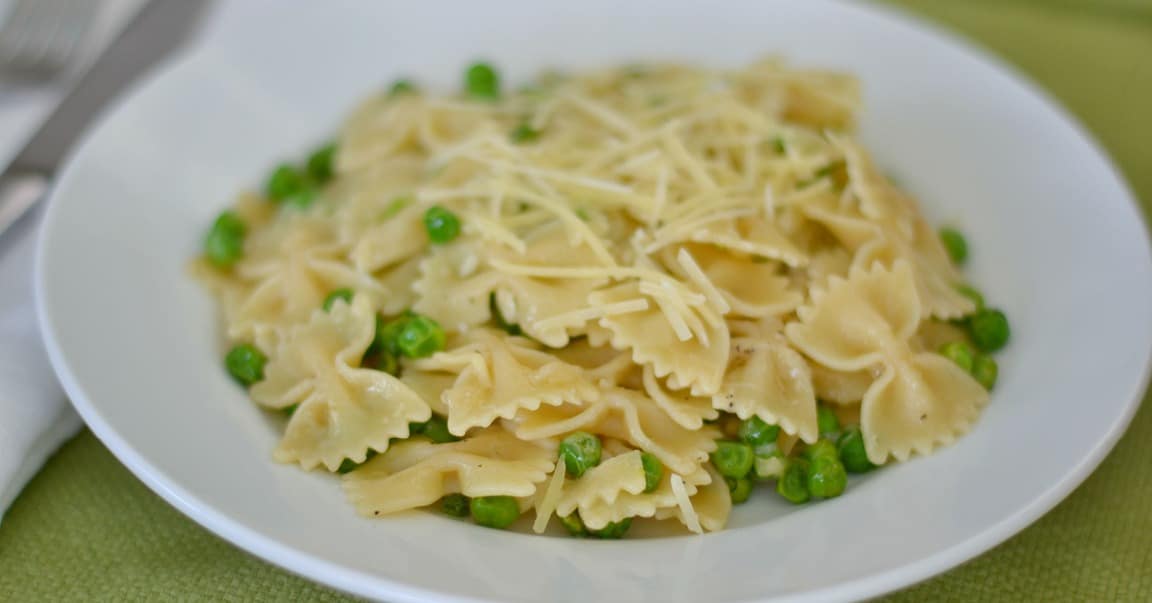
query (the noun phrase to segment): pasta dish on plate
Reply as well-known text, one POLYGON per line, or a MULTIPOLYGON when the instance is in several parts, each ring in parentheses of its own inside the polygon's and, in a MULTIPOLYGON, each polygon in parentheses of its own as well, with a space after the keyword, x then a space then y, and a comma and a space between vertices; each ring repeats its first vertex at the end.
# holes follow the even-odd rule
POLYGON ((506 528, 521 518, 540 534, 553 522, 577 537, 620 538, 635 521, 671 520, 696 533, 723 529, 733 508, 761 487, 795 505, 840 496, 850 475, 949 445, 974 425, 998 376, 991 354, 1008 343, 1009 324, 958 272, 969 250, 958 230, 929 226, 914 199, 893 183, 852 135, 860 108, 859 82, 847 74, 797 69, 772 59, 734 71, 673 65, 631 65, 577 74, 544 73, 522 89, 506 89, 495 69, 481 62, 467 68, 461 92, 440 96, 403 80, 359 105, 334 142, 274 170, 261 191, 245 194, 211 226, 193 271, 218 300, 229 345, 224 364, 257 405, 286 417, 275 460, 339 474, 352 506, 371 518, 429 506, 489 527, 506 528))

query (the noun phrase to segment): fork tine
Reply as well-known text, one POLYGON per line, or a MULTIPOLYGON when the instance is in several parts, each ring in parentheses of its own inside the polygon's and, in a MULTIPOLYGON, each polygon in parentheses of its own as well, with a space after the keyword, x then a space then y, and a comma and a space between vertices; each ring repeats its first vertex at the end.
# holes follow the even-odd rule
POLYGON ((15 0, 6 20, 0 31, 0 72, 34 78, 43 78, 52 76, 68 66, 81 47, 103 0, 15 0))

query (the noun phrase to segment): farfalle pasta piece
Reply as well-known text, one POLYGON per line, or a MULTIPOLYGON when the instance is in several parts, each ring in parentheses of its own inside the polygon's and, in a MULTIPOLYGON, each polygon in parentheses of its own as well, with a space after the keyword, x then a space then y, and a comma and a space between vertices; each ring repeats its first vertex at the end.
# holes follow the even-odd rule
POLYGON ((836 130, 849 129, 855 124, 862 94, 859 80, 849 75, 830 71, 789 69, 778 59, 774 58, 758 62, 745 72, 736 75, 737 91, 758 106, 772 108, 774 116, 791 122, 805 124, 819 130, 830 129, 836 130), (777 86, 764 87, 764 81, 778 82, 777 86))
MULTIPOLYGON (((550 347, 559 348, 567 345, 571 336, 582 333, 587 319, 579 316, 581 310, 589 310, 588 295, 607 282, 607 278, 555 279, 502 273, 500 283, 496 288, 496 302, 503 318, 508 322, 517 324, 526 334, 550 347)), ((512 264, 550 268, 581 267, 594 255, 592 249, 583 242, 572 244, 564 230, 558 224, 539 230, 526 239, 524 252, 520 253, 506 249, 498 249, 493 256, 512 264)))
POLYGON ((682 240, 710 244, 735 252, 779 261, 795 268, 807 264, 807 258, 803 251, 797 247, 770 221, 759 216, 749 216, 726 220, 720 220, 712 222, 702 228, 693 231, 682 240))
POLYGON ((379 301, 379 311, 385 315, 391 316, 399 314, 411 306, 417 301, 418 297, 412 285, 419 278, 421 258, 414 256, 405 261, 377 272, 373 275, 385 293, 379 301))
POLYGON ((503 318, 508 322, 517 324, 525 334, 550 347, 559 348, 568 344, 570 337, 583 331, 586 320, 578 316, 570 320, 566 318, 588 308, 587 299, 589 294, 605 281, 592 279, 576 279, 568 281, 552 281, 524 277, 506 276, 496 288, 496 302, 503 318))
POLYGON ((391 98, 385 94, 379 94, 361 103, 347 120, 342 132, 340 150, 336 158, 336 169, 341 172, 351 172, 387 163, 417 139, 417 130, 424 108, 415 99, 391 98))
POLYGON ((708 426, 695 430, 685 429, 670 418, 651 400, 639 392, 617 388, 604 391, 599 401, 584 405, 541 406, 538 410, 522 413, 515 432, 518 437, 531 440, 556 437, 581 430, 626 441, 636 448, 650 452, 656 456, 672 471, 682 474, 693 474, 716 447, 715 438, 719 432, 708 426))
MULTIPOLYGON (((735 255, 718 247, 707 245, 691 245, 686 247, 712 284, 721 291, 730 306, 732 315, 756 318, 780 315, 791 311, 801 304, 804 297, 801 292, 792 288, 788 278, 780 273, 778 263, 762 258, 757 259, 743 254, 735 255)), ((665 253, 665 264, 672 267, 678 267, 674 259, 674 248, 666 248, 665 253)))
POLYGON ((809 365, 800 354, 793 350, 779 333, 758 333, 756 337, 737 337, 733 339, 734 354, 722 390, 711 399, 715 408, 734 414, 742 420, 756 416, 770 424, 779 425, 784 432, 801 437, 805 442, 814 443, 819 437, 816 400, 809 365))
POLYGON ((912 224, 912 234, 907 237, 901 236, 891 228, 884 229, 886 233, 884 237, 867 244, 859 249, 854 260, 854 266, 867 267, 877 262, 891 265, 900 260, 907 260, 912 266, 918 292, 927 314, 945 320, 962 317, 974 311, 975 305, 973 301, 959 292, 957 286, 961 280, 935 232, 921 219, 917 218, 912 224))
POLYGON ((329 311, 315 310, 309 323, 293 328, 266 367, 264 380, 252 386, 250 392, 254 401, 271 408, 282 408, 298 404, 274 453, 277 461, 298 463, 307 470, 321 464, 334 472, 346 458, 361 463, 370 449, 382 452, 388 449, 390 439, 408 437, 409 423, 428 420, 432 414, 429 405, 407 386, 388 373, 357 367, 375 332, 375 318, 367 298, 358 295, 350 305, 340 300, 329 311))
POLYGON ((838 371, 826 367, 813 361, 809 366, 811 372, 813 388, 818 399, 842 405, 858 404, 875 378, 871 370, 864 370, 848 372, 838 371))
MULTIPOLYGON (((876 173, 870 161, 850 153, 849 158, 855 157, 865 163, 857 165, 853 182, 867 182, 854 189, 860 199, 859 210, 840 207, 835 203, 812 204, 803 208, 805 215, 828 229, 842 245, 854 253, 853 267, 868 269, 877 261, 889 266, 901 258, 910 262, 921 301, 927 314, 944 319, 958 318, 975 310, 972 302, 955 289, 961 278, 934 230, 929 226, 909 199, 889 184, 882 174, 876 173)), ((849 162, 851 174, 854 164, 849 162)))
POLYGON ((612 505, 622 493, 627 493, 635 495, 642 493, 646 485, 645 476, 640 451, 633 451, 605 460, 597 466, 590 469, 578 479, 567 484, 556 508, 556 513, 561 516, 568 516, 578 508, 582 510, 581 517, 590 528, 599 529, 603 527, 604 523, 589 525, 589 518, 585 516, 583 510, 597 503, 612 505))
POLYGON ((433 412, 443 416, 448 415, 449 410, 441 395, 454 385, 457 379, 458 375, 454 373, 418 370, 406 367, 401 374, 400 380, 429 405, 433 412))
POLYGON ((785 331, 789 340, 808 356, 828 367, 843 371, 854 371, 871 368, 884 360, 887 346, 902 346, 914 334, 920 323, 921 309, 910 267, 906 262, 898 262, 892 269, 876 265, 869 272, 855 267, 847 279, 833 278, 826 289, 812 292, 813 303, 796 310, 801 322, 788 324, 785 331))
POLYGON ((396 444, 391 451, 377 457, 345 476, 343 483, 345 492, 360 514, 367 516, 379 516, 433 504, 445 495, 458 492, 470 497, 498 496, 529 497, 534 495, 539 484, 545 481, 554 467, 556 454, 554 448, 520 440, 499 428, 492 428, 455 443, 435 444, 423 438, 415 438, 396 444))
POLYGON ((884 374, 867 390, 861 406, 861 425, 869 458, 879 465, 890 455, 901 461, 907 460, 913 452, 923 455, 929 454, 936 446, 952 444, 956 438, 969 430, 988 401, 988 392, 966 372, 952 361, 935 353, 918 353, 900 363, 886 367, 884 374))
MULTIPOLYGON (((708 317, 706 308, 687 308, 686 313, 697 321, 707 337, 706 341, 696 334, 687 339, 681 339, 666 313, 661 311, 660 303, 653 298, 647 310, 601 318, 599 324, 612 333, 611 345, 618 349, 631 349, 633 360, 638 364, 647 364, 652 366, 657 376, 669 378, 669 385, 676 389, 691 388, 692 393, 702 395, 716 392, 721 384, 729 353, 729 334, 726 326, 718 316, 708 317)), ((593 304, 611 304, 644 297, 638 283, 628 282, 592 293, 589 298, 593 304)))
POLYGON ((687 480, 678 475, 670 475, 670 487, 677 505, 658 509, 655 515, 656 519, 677 518, 691 531, 698 534, 704 531, 718 531, 724 528, 731 512, 732 504, 730 493, 726 481, 710 465, 705 467, 711 479, 694 492, 688 487, 687 480))
POLYGON ((620 522, 627 518, 653 518, 677 507, 677 498, 672 488, 673 475, 680 479, 688 496, 696 495, 700 489, 711 483, 713 477, 702 467, 693 474, 685 477, 666 471, 656 489, 651 493, 622 491, 618 492, 610 502, 600 498, 589 500, 578 506, 580 517, 587 527, 594 529, 600 529, 610 523, 620 522))
POLYGON ((786 330, 789 339, 809 357, 824 365, 840 371, 855 371, 880 368, 878 377, 865 392, 861 407, 861 424, 868 456, 875 463, 884 463, 890 455, 904 461, 913 453, 927 454, 936 446, 952 442, 958 434, 967 430, 988 400, 987 392, 969 375, 954 363, 934 353, 914 352, 910 340, 919 325, 921 310, 909 263, 898 260, 890 269, 878 264, 869 271, 854 269, 847 280, 833 279, 827 290, 814 295, 814 304, 798 311, 800 322, 789 324, 786 330))
POLYGON ((798 281, 797 286, 803 290, 807 290, 813 287, 826 287, 829 280, 833 277, 846 277, 851 268, 852 262, 852 255, 844 249, 839 247, 835 247, 818 251, 812 254, 807 271, 803 273, 793 273, 794 280, 798 281))
POLYGON ((462 437, 470 428, 488 426, 498 418, 513 419, 519 412, 536 410, 543 405, 594 402, 600 397, 600 390, 586 377, 582 368, 559 361, 548 353, 508 344, 507 339, 490 332, 479 333, 481 347, 475 352, 483 361, 472 363, 463 370, 452 387, 444 391, 443 399, 449 410, 447 427, 451 433, 462 437))
POLYGON ((490 319, 490 295, 500 280, 500 275, 480 265, 481 252, 474 242, 462 241, 446 245, 436 246, 420 264, 421 277, 413 283, 413 290, 420 296, 413 309, 434 319, 446 329, 457 332, 463 332, 490 319))
POLYGON ((808 219, 815 222, 825 228, 845 248, 853 252, 863 246, 881 237, 883 233, 877 223, 858 213, 854 208, 846 209, 836 199, 825 199, 824 201, 806 204, 799 209, 808 219))
POLYGON ((552 355, 564 362, 584 368, 588 378, 598 384, 631 386, 639 384, 641 369, 634 364, 628 352, 615 349, 605 343, 595 347, 587 336, 573 341, 563 348, 549 351, 552 355))
POLYGON ((397 204, 390 206, 386 204, 381 207, 379 214, 360 235, 350 255, 355 265, 362 271, 373 272, 403 261, 419 254, 430 244, 423 222, 423 217, 426 207, 399 197, 389 202, 397 204))
POLYGON ((860 210, 863 215, 873 220, 893 223, 906 232, 918 216, 914 201, 896 187, 877 169, 868 153, 856 142, 845 138, 837 137, 832 140, 844 153, 849 179, 849 186, 859 201, 860 210))
POLYGON ((237 307, 228 330, 229 337, 238 340, 250 340, 266 351, 272 351, 291 325, 304 322, 333 289, 351 288, 377 302, 384 299, 388 292, 371 276, 355 269, 341 260, 343 249, 333 240, 331 226, 319 219, 300 217, 268 231, 254 241, 247 256, 233 270, 240 281, 255 283, 247 296, 237 307))
POLYGON ((643 388, 648 397, 668 415, 674 422, 687 429, 700 429, 706 420, 716 419, 719 415, 718 410, 713 407, 712 400, 708 397, 694 396, 682 390, 670 390, 657 378, 651 366, 645 366, 643 370, 643 388))

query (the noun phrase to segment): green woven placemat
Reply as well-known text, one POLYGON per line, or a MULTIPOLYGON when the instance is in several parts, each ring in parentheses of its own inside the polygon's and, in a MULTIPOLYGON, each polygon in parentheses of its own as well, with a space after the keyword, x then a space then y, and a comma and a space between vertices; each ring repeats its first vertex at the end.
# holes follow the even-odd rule
MULTIPOLYGON (((346 598, 269 566, 213 536, 176 512, 129 474, 88 431, 66 445, 23 492, 0 525, 0 601, 117 600, 334 601, 346 598)), ((895 2, 972 37, 1029 73, 1084 120, 1119 162, 1147 208, 1152 205, 1152 67, 1152 1, 1142 0, 899 0, 895 2)), ((1152 599, 1152 435, 1152 408, 1145 404, 1125 438, 1094 475, 1054 511, 1011 540, 966 565, 891 597, 891 601, 1139 601, 1152 599)))

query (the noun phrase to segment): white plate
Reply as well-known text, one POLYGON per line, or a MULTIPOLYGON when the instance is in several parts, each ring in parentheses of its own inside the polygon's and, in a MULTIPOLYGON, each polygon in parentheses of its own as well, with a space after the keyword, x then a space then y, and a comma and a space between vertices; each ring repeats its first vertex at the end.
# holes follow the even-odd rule
POLYGON ((941 572, 1001 542, 1055 505, 1099 464, 1126 426, 1144 389, 1152 331, 1152 266, 1146 234, 1131 195, 1105 156, 1071 118, 1010 70, 946 35, 878 8, 827 2, 724 2, 584 0, 559 4, 534 2, 286 3, 237 2, 205 45, 141 86, 90 132, 62 176, 46 218, 39 261, 39 304, 50 354, 65 386, 90 427, 131 470, 178 509, 239 546, 304 576, 353 592, 391 600, 742 601, 803 596, 835 600, 877 595, 941 572), (771 52, 784 52, 798 63, 848 69, 866 83, 865 137, 882 161, 918 194, 932 216, 961 224, 974 250, 969 275, 1012 320, 1014 340, 1000 361, 1002 379, 974 432, 938 454, 871 474, 833 501, 793 508, 767 494, 738 509, 728 530, 707 536, 607 542, 538 537, 490 530, 427 513, 374 521, 356 518, 333 479, 270 462, 276 430, 223 373, 212 302, 183 271, 212 218, 240 188, 258 183, 275 160, 297 155, 327 136, 355 101, 402 73, 442 86, 457 85, 463 65, 479 56, 490 58, 515 80, 546 66, 572 67, 657 57, 735 66, 771 52))

